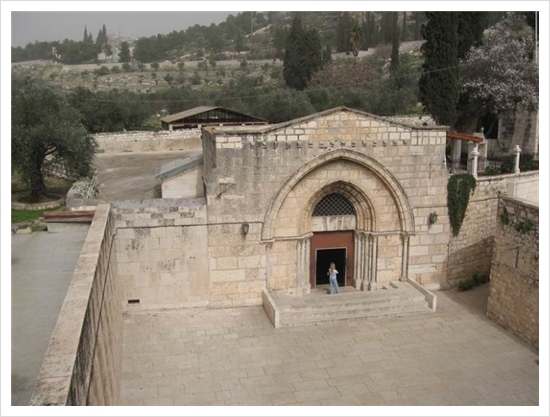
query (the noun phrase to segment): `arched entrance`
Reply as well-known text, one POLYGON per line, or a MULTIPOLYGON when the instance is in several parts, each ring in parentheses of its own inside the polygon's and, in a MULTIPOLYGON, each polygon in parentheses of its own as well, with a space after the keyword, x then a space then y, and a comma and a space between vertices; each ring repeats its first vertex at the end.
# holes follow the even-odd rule
POLYGON ((342 269, 341 283, 363 290, 377 289, 378 281, 385 282, 406 277, 408 253, 408 240, 409 230, 414 230, 414 219, 406 196, 400 184, 378 161, 350 150, 331 151, 306 164, 295 173, 275 195, 269 206, 262 229, 262 239, 266 244, 267 285, 269 289, 305 294, 322 282, 322 273, 326 274, 328 262, 340 263, 336 269, 342 269), (329 201, 342 203, 339 210, 324 212, 320 208, 332 207, 329 201), (346 211, 346 206, 352 210, 346 211))
POLYGON ((356 211, 352 202, 341 192, 332 192, 327 194, 316 204, 312 214, 311 223, 313 234, 310 247, 310 284, 312 288, 329 284, 327 272, 331 262, 334 262, 338 273, 338 280, 339 286, 349 286, 353 284, 355 258, 354 230, 357 224, 356 211))

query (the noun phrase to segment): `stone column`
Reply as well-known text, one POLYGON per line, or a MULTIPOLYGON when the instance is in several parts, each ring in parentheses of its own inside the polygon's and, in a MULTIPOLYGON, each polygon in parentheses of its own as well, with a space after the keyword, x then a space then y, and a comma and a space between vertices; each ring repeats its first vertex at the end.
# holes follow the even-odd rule
POLYGON ((304 268, 303 261, 304 263, 303 254, 303 248, 304 244, 303 240, 298 240, 296 245, 297 251, 297 263, 296 274, 295 291, 296 295, 298 295, 298 291, 300 287, 300 283, 302 282, 303 278, 303 272, 304 268))
POLYGON ((270 251, 272 243, 266 243, 266 250, 265 248, 266 254, 266 288, 268 291, 272 290, 271 273, 270 251))
POLYGON ((519 145, 516 145, 514 151, 514 152, 516 155, 515 164, 515 168, 514 173, 519 175, 520 171, 519 165, 521 150, 519 146, 519 145))
POLYGON ((402 271, 400 279, 400 281, 405 282, 407 281, 408 273, 408 266, 409 250, 409 246, 410 238, 408 234, 403 234, 401 235, 403 242, 402 263, 402 271))
POLYGON ((309 292, 310 287, 309 283, 310 261, 310 236, 297 240, 297 256, 297 263, 296 284, 295 282, 296 290, 296 295, 300 294, 301 295, 309 292))
POLYGON ((305 240, 304 261, 304 268, 305 273, 304 275, 304 279, 302 283, 304 289, 302 294, 309 294, 311 289, 310 282, 309 283, 310 277, 310 264, 311 260, 310 257, 310 253, 311 235, 305 240))
POLYGON ((358 289, 362 289, 363 279, 363 270, 362 272, 363 264, 363 249, 362 232, 356 230, 354 234, 355 246, 355 274, 353 284, 354 288, 358 289))
POLYGON ((372 244, 371 248, 370 265, 370 271, 369 290, 377 290, 377 269, 378 247, 378 236, 371 235, 372 244))
POLYGON ((477 179, 478 163, 479 152, 478 149, 478 144, 475 144, 473 148, 471 153, 472 157, 472 170, 471 175, 473 175, 475 179, 476 177, 477 179))
POLYGON ((461 150, 462 141, 458 139, 452 139, 451 158, 451 166, 452 172, 454 172, 458 169, 460 168, 460 164, 461 150))

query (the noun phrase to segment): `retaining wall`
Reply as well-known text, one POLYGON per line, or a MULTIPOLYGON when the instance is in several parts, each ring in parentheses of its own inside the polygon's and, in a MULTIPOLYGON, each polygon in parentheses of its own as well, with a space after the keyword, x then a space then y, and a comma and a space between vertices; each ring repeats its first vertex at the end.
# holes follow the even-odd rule
POLYGON ((110 153, 135 152, 152 152, 192 150, 200 149, 202 145, 200 129, 184 129, 186 130, 164 131, 155 132, 145 131, 139 131, 112 133, 105 133, 95 134, 94 137, 98 145, 99 152, 110 153))
POLYGON ((533 191, 534 188, 538 189, 538 181, 539 175, 538 171, 499 176, 485 177, 478 178, 475 192, 470 198, 466 214, 459 235, 455 237, 451 236, 448 247, 447 285, 456 285, 462 280, 471 278, 474 273, 489 276, 494 245, 494 238, 496 233, 498 202, 499 195, 506 195, 511 188, 515 190, 515 197, 528 199, 539 194, 533 191), (529 184, 529 186, 522 186, 521 184, 529 184), (520 184, 516 188, 515 184, 520 184))
POLYGON ((488 317, 495 321, 533 346, 538 347, 539 343, 539 213, 539 208, 523 200, 508 198, 504 197, 499 200, 498 217, 490 279, 490 285, 487 312, 488 317))
POLYGON ((98 205, 80 256, 45 357, 30 404, 36 406, 93 405, 116 405, 120 403, 120 384, 122 368, 122 306, 120 294, 121 289, 116 276, 116 253, 112 249, 115 231, 108 204, 98 205))

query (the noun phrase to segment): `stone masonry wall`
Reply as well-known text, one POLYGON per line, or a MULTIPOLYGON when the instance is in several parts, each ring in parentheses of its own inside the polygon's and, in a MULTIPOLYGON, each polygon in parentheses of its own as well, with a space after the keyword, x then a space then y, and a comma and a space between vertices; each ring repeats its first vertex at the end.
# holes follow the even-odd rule
POLYGON ((533 346, 538 348, 539 342, 539 208, 523 200, 503 197, 499 200, 498 213, 493 259, 491 267, 490 285, 487 314, 492 319, 533 346))
POLYGON ((538 153, 538 112, 519 109, 514 112, 506 114, 499 118, 498 140, 489 141, 493 146, 488 150, 496 155, 510 153, 515 149, 515 145, 519 145, 523 153, 528 154, 533 154, 538 153), (494 145, 495 141, 498 145, 494 145))
MULTIPOLYGON (((303 191, 302 195, 292 192, 286 198, 295 198, 295 202, 282 202, 281 211, 288 205, 296 215, 286 217, 295 220, 307 202, 307 198, 325 184, 338 181, 353 182, 360 178, 352 177, 362 170, 372 172, 363 165, 346 161, 346 155, 365 155, 373 159, 394 178, 410 207, 414 221, 414 229, 410 237, 409 277, 423 283, 440 283, 446 280, 446 245, 450 230, 447 212, 446 189, 448 175, 442 163, 447 132, 444 127, 416 127, 400 125, 375 116, 363 115, 357 112, 344 110, 270 128, 203 128, 204 163, 209 223, 261 223, 280 189, 299 174, 301 167, 333 153, 340 152, 336 160, 319 166, 318 172, 326 176, 317 183, 304 186, 297 183, 294 189, 303 191), (428 215, 435 211, 438 215, 439 221, 433 225, 428 225, 428 215), (329 169, 331 163, 339 168, 329 169)), ((284 226, 282 219, 274 230, 274 242, 269 249, 261 240, 263 249, 249 248, 258 257, 265 252, 267 281, 273 284, 275 279, 289 290, 296 286, 297 242, 300 238, 295 226, 284 226)), ((393 226, 395 219, 389 207, 395 207, 395 200, 382 188, 374 190, 369 183, 360 185, 379 208, 380 226, 396 234, 397 239, 381 239, 380 256, 388 257, 379 264, 382 278, 394 279, 403 266, 394 260, 402 257, 402 245, 399 226, 393 226)), ((243 272, 238 272, 234 282, 246 283, 243 272)), ((209 246, 215 245, 218 238, 209 233, 209 246)))
MULTIPOLYGON (((478 178, 475 192, 470 198, 469 204, 466 213, 459 235, 455 237, 451 236, 448 247, 447 284, 456 285, 462 280, 471 278, 476 273, 488 276, 490 272, 494 245, 494 239, 497 223, 498 196, 507 194, 509 187, 517 181, 521 182, 538 180, 538 171, 525 173, 500 176, 478 178)), ((529 187, 524 189, 519 187, 517 197, 527 197, 533 194, 529 187), (526 193, 521 195, 522 189, 526 193)))
POLYGON ((98 205, 63 305, 50 341, 30 404, 39 406, 92 405, 116 405, 120 403, 120 384, 122 368, 122 309, 119 283, 116 276, 116 253, 112 250, 114 229, 109 205, 98 205))
POLYGON ((261 229, 261 223, 250 223, 248 233, 244 236, 241 223, 230 222, 222 225, 208 225, 208 232, 209 245, 208 253, 210 272, 210 306, 215 308, 260 305, 262 301, 262 289, 266 288, 266 260, 265 245, 260 243, 261 229))
POLYGON ((106 153, 139 152, 155 152, 185 150, 195 150, 201 148, 201 133, 200 129, 184 129, 182 130, 153 132, 149 131, 142 131, 107 133, 102 133, 93 135, 98 145, 98 151, 106 153))
POLYGON ((122 283, 125 309, 153 309, 198 306, 207 306, 209 299, 208 250, 207 243, 206 209, 204 199, 156 199, 141 201, 127 201, 114 203, 113 209, 116 232, 115 242, 118 264, 118 276, 122 283), (135 305, 127 300, 140 300, 135 305))

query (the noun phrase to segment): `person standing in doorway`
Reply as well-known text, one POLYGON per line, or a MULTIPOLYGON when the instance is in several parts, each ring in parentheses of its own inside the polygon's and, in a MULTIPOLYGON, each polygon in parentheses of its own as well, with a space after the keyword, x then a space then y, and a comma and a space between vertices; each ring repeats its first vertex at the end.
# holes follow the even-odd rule
POLYGON ((334 262, 332 262, 327 273, 329 277, 330 287, 330 294, 339 294, 339 290, 337 278, 338 272, 335 268, 335 266, 334 262))

